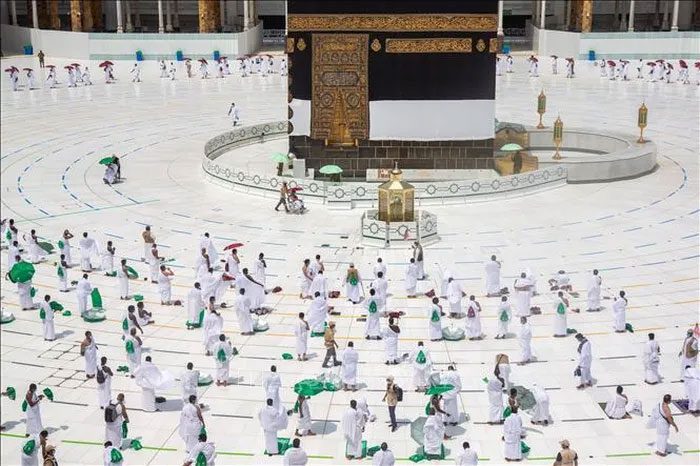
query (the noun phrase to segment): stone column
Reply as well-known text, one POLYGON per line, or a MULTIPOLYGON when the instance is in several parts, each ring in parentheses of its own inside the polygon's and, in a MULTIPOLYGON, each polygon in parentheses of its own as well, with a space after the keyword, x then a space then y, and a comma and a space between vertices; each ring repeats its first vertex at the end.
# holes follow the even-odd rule
POLYGON ((220 26, 221 22, 220 15, 220 3, 216 0, 199 0, 198 4, 199 8, 199 33, 210 33, 217 32, 217 30, 220 26))
POLYGON ((123 33, 124 31, 123 27, 122 10, 121 0, 117 0, 115 1, 116 11, 117 29, 117 33, 123 33))
POLYGON ((540 25, 540 29, 545 29, 546 13, 546 0, 541 0, 541 8, 540 25))
POLYGON ((171 11, 171 0, 166 0, 166 31, 168 32, 172 32, 173 30, 171 11))
POLYGON ((628 32, 634 32, 634 27, 635 21, 634 23, 635 5, 635 0, 630 0, 629 16, 628 25, 628 32))
POLYGON ((164 33, 163 16, 163 7, 162 0, 158 0, 157 2, 158 10, 158 33, 164 33))
POLYGON ((504 0, 498 0, 498 18, 497 35, 499 36, 503 36, 503 8, 504 0))
POLYGON ((134 26, 135 30, 139 30, 140 32, 142 25, 141 21, 140 8, 140 0, 135 2, 133 6, 134 26))
POLYGON ((572 6, 571 4, 571 0, 566 0, 565 21, 565 30, 569 31, 571 20, 571 10, 572 6))
POLYGON ((174 12, 173 17, 174 15, 173 21, 174 29, 179 31, 180 26, 179 19, 179 7, 178 0, 173 0, 174 2, 174 12))
POLYGON ((244 11, 243 18, 243 29, 244 31, 249 29, 249 14, 250 16, 249 9, 249 1, 247 0, 243 0, 244 11))
POLYGON ((131 0, 126 0, 124 4, 126 21, 126 32, 130 33, 134 30, 132 22, 131 11, 131 0))
POLYGON ((220 16, 221 30, 223 31, 225 27, 226 23, 226 1, 224 0, 219 0, 220 16))
POLYGON ((17 20, 16 1, 17 0, 11 0, 10 2, 10 6, 11 24, 16 26, 18 24, 17 20))
POLYGON ((581 32, 591 32, 593 19, 593 0, 582 0, 581 23, 581 32))
POLYGON ((661 25, 661 29, 664 30, 669 29, 669 1, 671 0, 665 0, 664 3, 664 7, 661 25))
POLYGON ((81 4, 81 0, 70 0, 70 7, 71 27, 72 32, 82 32, 82 23, 81 4))
POLYGON ((82 21, 83 31, 88 32, 93 30, 94 26, 93 13, 93 9, 90 0, 82 0, 81 4, 82 8, 82 21))
POLYGON ((104 31, 103 13, 103 9, 102 0, 92 0, 92 9, 93 29, 96 31, 104 31))
POLYGON ((678 31, 678 23, 679 7, 680 1, 678 0, 674 0, 672 18, 672 22, 671 31, 678 31))
POLYGON ((38 11, 37 4, 37 0, 31 0, 31 6, 30 4, 31 9, 32 19, 32 27, 37 29, 39 28, 38 11))
POLYGON ((57 2, 52 2, 44 0, 37 1, 38 23, 40 29, 52 29, 52 22, 50 17, 50 13, 49 9, 57 2))

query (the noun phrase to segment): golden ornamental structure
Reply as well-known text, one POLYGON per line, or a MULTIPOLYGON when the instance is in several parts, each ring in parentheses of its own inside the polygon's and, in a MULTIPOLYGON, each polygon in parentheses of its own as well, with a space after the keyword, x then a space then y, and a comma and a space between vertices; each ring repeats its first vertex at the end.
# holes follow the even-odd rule
POLYGON ((415 212, 414 205, 415 188, 410 184, 402 180, 402 172, 398 167, 398 162, 390 173, 390 180, 378 186, 378 214, 379 220, 387 222, 405 222, 414 221, 415 212))
POLYGON ((646 107, 644 101, 640 107, 639 106, 638 113, 638 126, 640 130, 640 134, 639 138, 637 142, 640 143, 646 143, 646 141, 643 137, 643 132, 647 125, 648 111, 647 107, 646 107))
POLYGON ((563 123, 559 116, 558 117, 554 124, 553 135, 553 141, 556 146, 556 151, 553 157, 554 160, 559 160, 562 158, 559 151, 561 145, 563 140, 563 123))
POLYGON ((536 128, 539 129, 544 129, 545 127, 542 122, 542 118, 546 110, 546 96, 542 90, 538 97, 537 102, 537 112, 539 115, 539 122, 536 128))

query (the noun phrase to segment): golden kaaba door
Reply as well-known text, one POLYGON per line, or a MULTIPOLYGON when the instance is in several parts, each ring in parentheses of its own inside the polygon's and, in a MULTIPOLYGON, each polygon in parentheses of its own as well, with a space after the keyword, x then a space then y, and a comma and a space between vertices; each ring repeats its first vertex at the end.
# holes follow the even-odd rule
POLYGON ((333 145, 351 145, 357 139, 368 139, 368 86, 367 82, 368 34, 312 34, 312 87, 311 138, 322 139, 333 145))

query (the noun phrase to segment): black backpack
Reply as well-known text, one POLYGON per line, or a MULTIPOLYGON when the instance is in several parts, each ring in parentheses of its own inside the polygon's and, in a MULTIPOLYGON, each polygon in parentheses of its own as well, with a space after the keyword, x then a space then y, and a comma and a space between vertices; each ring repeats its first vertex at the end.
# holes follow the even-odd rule
POLYGON ((96 372, 96 382, 99 384, 104 384, 106 379, 105 374, 101 368, 98 368, 96 372))
POLYGON ((111 402, 105 407, 104 412, 105 422, 111 423, 116 421, 118 416, 116 408, 116 405, 111 402))
POLYGON ((397 385, 394 385, 394 390, 396 394, 398 403, 403 401, 403 389, 397 385))

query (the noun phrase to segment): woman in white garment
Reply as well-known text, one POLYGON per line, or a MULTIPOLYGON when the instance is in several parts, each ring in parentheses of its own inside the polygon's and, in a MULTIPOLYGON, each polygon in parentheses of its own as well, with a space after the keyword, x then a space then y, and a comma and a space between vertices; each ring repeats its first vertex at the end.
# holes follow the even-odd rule
POLYGON ((185 450, 187 454, 194 448, 198 441, 198 437, 201 431, 205 426, 201 410, 197 402, 197 397, 194 395, 190 395, 187 403, 184 403, 180 415, 179 433, 185 444, 185 450))
POLYGON ((80 351, 85 360, 85 374, 88 379, 95 377, 97 366, 97 345, 90 331, 85 331, 85 339, 81 343, 80 351))
POLYGON ((123 430, 122 426, 124 423, 129 424, 129 418, 124 402, 125 397, 123 393, 119 393, 117 396, 117 401, 115 404, 116 415, 113 421, 105 422, 105 440, 110 442, 117 448, 121 449, 125 440, 122 435, 123 430))
POLYGON ((369 293, 370 295, 365 304, 367 312, 365 334, 365 339, 374 339, 378 340, 381 339, 381 333, 379 313, 379 303, 375 296, 377 292, 373 289, 370 289, 369 293))
POLYGON ((564 295, 563 291, 559 291, 558 296, 554 303, 555 304, 554 331, 554 337, 567 337, 567 313, 569 305, 569 301, 564 295))
POLYGON ((51 299, 50 295, 45 295, 44 300, 40 304, 40 317, 42 321, 43 325, 43 336, 45 341, 54 341, 56 337, 55 335, 54 316, 54 312, 49 304, 51 299))
POLYGON ((121 300, 129 300, 129 279, 126 259, 121 259, 120 264, 117 270, 117 277, 119 282, 120 296, 121 300))
POLYGON ((400 328, 395 322, 394 318, 390 317, 388 321, 388 325, 384 328, 382 334, 385 346, 386 361, 385 364, 390 365, 397 364, 399 363, 398 352, 398 337, 400 333, 400 328))
POLYGON ((309 408, 308 398, 303 395, 298 395, 296 410, 299 414, 299 418, 294 435, 297 436, 312 436, 317 435, 312 430, 310 409, 309 408))
POLYGON ((345 284, 346 282, 346 293, 348 300, 355 304, 359 303, 362 298, 361 293, 361 278, 357 269, 355 268, 353 263, 351 263, 346 273, 345 284))
POLYGON ((37 384, 31 383, 25 397, 25 401, 27 405, 26 412, 26 434, 29 436, 38 436, 43 429, 42 419, 41 421, 40 402, 44 399, 44 395, 37 395, 37 384))

